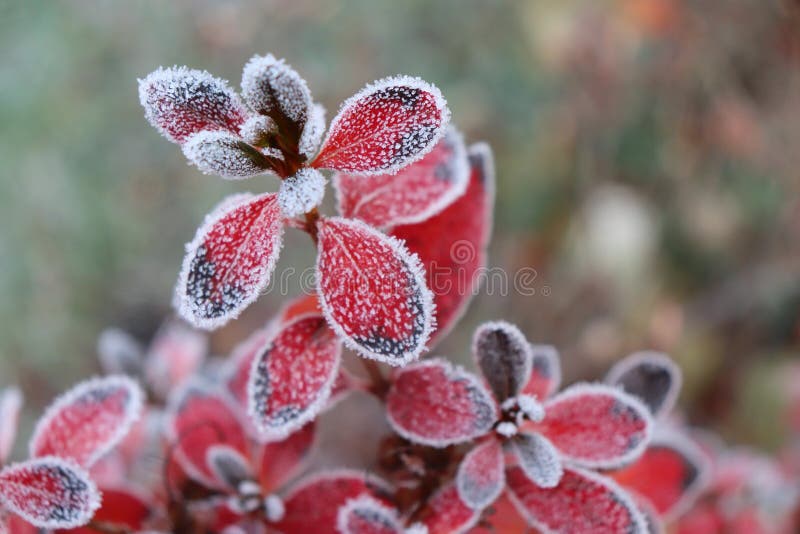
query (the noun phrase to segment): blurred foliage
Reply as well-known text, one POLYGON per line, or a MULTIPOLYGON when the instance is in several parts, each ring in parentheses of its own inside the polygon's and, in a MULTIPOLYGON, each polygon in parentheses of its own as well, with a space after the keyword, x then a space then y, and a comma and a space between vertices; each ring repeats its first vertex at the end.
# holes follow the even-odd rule
MULTIPOLYGON (((213 204, 231 191, 275 189, 273 178, 233 183, 200 174, 146 124, 138 103, 136 79, 161 65, 189 64, 238 83, 241 67, 252 54, 271 52, 286 59, 308 78, 313 93, 334 114, 339 102, 373 79, 398 72, 418 75, 440 86, 469 140, 487 140, 495 150, 498 173, 497 217, 491 262, 513 276, 506 296, 498 286, 478 296, 460 328, 443 343, 441 351, 464 359, 472 325, 501 316, 517 323, 533 338, 562 348, 568 378, 598 378, 613 360, 634 349, 654 348, 670 352, 686 370, 683 402, 691 420, 715 425, 734 438, 774 445, 781 425, 766 429, 758 414, 775 412, 780 362, 797 357, 800 334, 800 33, 800 3, 787 0, 564 0, 326 1, 294 0, 167 2, 0 0, 0 159, 3 163, 0 184, 0 374, 3 384, 21 382, 39 407, 54 393, 95 368, 94 339, 105 325, 119 325, 146 339, 168 310, 184 244, 213 204), (535 268, 534 296, 514 291, 513 274, 523 267, 535 268)), ((212 340, 221 353, 270 315, 281 300, 274 292, 212 340)), ((281 265, 306 267, 314 258, 303 236, 290 238, 281 265)))

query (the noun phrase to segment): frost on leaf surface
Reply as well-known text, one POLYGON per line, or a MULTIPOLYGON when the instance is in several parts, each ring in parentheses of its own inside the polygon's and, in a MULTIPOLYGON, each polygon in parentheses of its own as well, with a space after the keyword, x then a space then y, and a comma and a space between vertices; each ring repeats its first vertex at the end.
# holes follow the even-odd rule
POLYGON ((618 386, 628 393, 638 398, 647 405, 653 415, 657 417, 668 413, 675 404, 682 382, 682 377, 680 369, 666 354, 655 352, 646 351, 632 354, 619 362, 609 371, 606 381, 610 384, 618 386))
POLYGON ((460 498, 459 493, 454 483, 450 483, 437 491, 428 501, 421 520, 428 530, 428 534, 455 534, 465 532, 477 522, 480 516, 480 512, 471 508, 460 498))
POLYGON ((530 377, 532 361, 532 353, 530 345, 525 337, 516 326, 505 322, 490 322, 482 325, 476 330, 473 340, 473 352, 478 366, 499 403, 518 394, 530 377))
POLYGON ((240 127, 247 118, 247 111, 240 99, 225 81, 212 77, 208 72, 180 67, 161 68, 139 81, 139 95, 147 120, 169 140, 181 144, 191 135, 204 130, 216 131, 221 130, 238 135, 240 127))
POLYGON ((284 437, 314 418, 325 405, 338 372, 341 350, 341 343, 321 315, 301 317, 282 326, 270 343, 254 361, 248 385, 248 411, 258 430, 266 436, 284 437))
POLYGON ((456 479, 456 484, 460 498, 469 506, 477 511, 485 508, 497 499, 505 486, 504 470, 505 466, 503 451, 500 442, 496 439, 490 438, 472 449, 464 458, 459 466, 456 479))
POLYGON ((612 387, 598 384, 577 384, 560 393, 545 404, 545 418, 539 423, 534 424, 533 428, 551 441, 565 459, 586 467, 611 469, 620 467, 632 461, 642 453, 650 440, 652 431, 652 420, 646 407, 635 398, 612 387))
POLYGON ((416 256, 409 253, 401 243, 358 221, 339 218, 321 219, 318 224, 319 252, 317 260, 317 284, 321 307, 326 317, 346 345, 366 357, 376 359, 394 365, 402 365, 416 359, 423 350, 432 330, 433 311, 432 296, 425 283, 423 271, 416 256))
POLYGON ((422 158, 438 141, 449 121, 450 112, 438 88, 417 78, 407 77, 393 77, 380 80, 366 87, 345 102, 332 122, 327 136, 312 166, 359 174, 392 173, 422 158))
POLYGON ((309 160, 316 152, 325 132, 326 121, 325 121, 326 109, 320 104, 314 104, 310 111, 308 118, 304 126, 299 142, 298 148, 301 156, 309 160))
POLYGON ((309 168, 302 168, 294 175, 282 180, 278 195, 278 200, 282 213, 287 217, 295 217, 310 211, 321 204, 325 194, 326 179, 319 171, 309 168))
POLYGON ((282 59, 277 59, 270 54, 264 56, 253 56, 244 67, 242 79, 242 95, 246 103, 255 111, 260 114, 270 116, 279 124, 289 122, 301 126, 306 123, 307 117, 310 109, 313 105, 311 94, 306 82, 301 76, 282 59))
POLYGON ((243 341, 236 346, 232 352, 225 373, 225 384, 227 389, 242 408, 247 409, 247 388, 254 359, 265 350, 271 340, 273 334, 266 328, 261 328, 253 332, 243 341))
POLYGON ((314 443, 315 431, 315 423, 311 422, 281 441, 274 441, 266 443, 262 446, 259 454, 260 460, 258 481, 264 491, 274 491, 280 488, 300 471, 311 450, 314 443))
POLYGON ((88 523, 100 504, 100 496, 97 489, 85 471, 73 463, 59 458, 47 456, 12 465, 0 471, 0 500, 6 508, 37 527, 44 528, 70 528, 88 523))
POLYGON ((535 484, 543 488, 554 488, 559 482, 563 474, 563 467, 557 450, 548 439, 538 434, 523 433, 511 438, 512 449, 523 471, 535 484))
POLYGON ((541 488, 532 482, 518 466, 507 470, 507 481, 512 499, 532 525, 547 532, 569 534, 580 532, 643 534, 647 532, 645 522, 628 495, 609 479, 583 470, 567 468, 557 487, 547 489, 541 488))
POLYGON ((505 491, 498 499, 494 501, 490 507, 485 510, 481 517, 480 523, 474 528, 469 531, 469 534, 506 534, 519 533, 532 534, 536 531, 532 531, 527 522, 515 505, 511 501, 505 491))
POLYGON ((182 145, 182 150, 186 158, 204 174, 217 175, 225 178, 236 179, 246 178, 265 173, 271 170, 272 166, 267 156, 259 150, 246 142, 240 137, 224 131, 201 131, 188 137, 182 145))
POLYGON ((368 495, 362 495, 345 503, 339 510, 337 516, 337 523, 338 531, 342 534, 403 534, 404 528, 397 516, 396 511, 368 495))
POLYGON ((206 335, 192 329, 182 322, 176 320, 165 323, 159 330, 151 344, 145 362, 145 376, 150 387, 159 395, 164 398, 176 387, 180 385, 199 369, 207 353, 208 347, 208 340, 206 335))
POLYGON ((176 290, 176 297, 180 314, 193 325, 208 329, 219 327, 235 317, 246 307, 257 298, 259 293, 268 283, 280 250, 282 240, 283 224, 276 194, 236 195, 225 200, 208 216, 191 243, 187 245, 187 252, 176 290))
POLYGON ((466 441, 487 433, 497 419, 497 407, 490 394, 475 376, 441 359, 434 359, 412 365, 396 371, 394 382, 387 396, 387 416, 390 424, 401 435, 414 442, 439 447, 466 441))
POLYGON ((30 442, 30 457, 41 457, 50 455, 71 459, 83 467, 89 467, 121 441, 141 414, 143 401, 143 393, 138 385, 127 377, 117 375, 85 381, 76 386, 54 401, 37 424, 30 442))
POLYGON ((338 208, 341 215, 350 218, 357 218, 375 227, 387 227, 421 222, 440 212, 463 194, 469 181, 470 173, 466 150, 461 134, 451 127, 430 153, 419 161, 404 168, 394 175, 388 174, 367 177, 342 173, 336 175, 334 181, 338 196, 338 208))
POLYGON ((405 242, 410 251, 417 254, 425 267, 428 285, 434 296, 437 329, 432 342, 438 341, 448 332, 464 312, 468 303, 477 290, 480 272, 487 264, 487 248, 490 236, 494 195, 494 168, 489 147, 483 143, 470 146, 469 155, 471 172, 467 191, 440 213, 421 223, 396 227, 391 234, 405 242))
POLYGON ((11 387, 0 391, 0 466, 5 464, 13 448, 18 426, 19 416, 22 405, 23 399, 21 391, 15 387, 11 387))
POLYGON ((532 367, 530 377, 524 386, 521 393, 535 397, 540 400, 544 400, 553 394, 559 387, 561 380, 561 372, 559 355, 555 347, 548 345, 543 345, 535 344, 531 346, 532 358, 532 367))

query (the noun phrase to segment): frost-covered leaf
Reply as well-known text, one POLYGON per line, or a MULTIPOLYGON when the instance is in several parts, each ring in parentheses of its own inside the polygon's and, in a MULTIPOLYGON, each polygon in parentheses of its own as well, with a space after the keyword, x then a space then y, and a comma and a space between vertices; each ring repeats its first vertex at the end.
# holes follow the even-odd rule
POLYGON ((628 393, 642 400, 656 417, 666 414, 673 408, 682 384, 682 375, 680 369, 666 354, 648 351, 644 351, 630 355, 613 366, 607 375, 606 382, 620 387, 628 393))
POLYGON ((73 460, 83 467, 89 467, 121 441, 141 414, 143 406, 143 393, 137 383, 121 374, 92 379, 77 385, 54 401, 37 424, 30 442, 30 457, 41 457, 51 455, 73 460))
POLYGON ((387 174, 367 177, 342 173, 335 175, 334 184, 337 191, 339 213, 344 217, 357 218, 375 227, 387 227, 421 222, 440 212, 465 192, 469 181, 470 171, 466 149, 461 134, 452 126, 429 154, 419 161, 404 168, 395 175, 387 174))
POLYGON ((315 422, 310 422, 283 440, 269 442, 262 446, 259 454, 260 458, 259 475, 258 479, 262 489, 266 492, 273 492, 277 490, 299 473, 313 446, 315 435, 315 422))
POLYGON ((544 400, 553 394, 559 387, 561 380, 561 371, 559 355, 555 347, 548 345, 543 345, 535 344, 531 346, 532 354, 532 368, 530 377, 522 390, 522 394, 533 396, 540 400, 544 400))
POLYGON ((35 526, 42 528, 66 528, 75 527, 88 523, 100 504, 100 496, 96 487, 84 470, 74 463, 57 457, 45 456, 9 466, 0 471, 0 501, 8 509, 35 526))
POLYGON ((408 252, 402 243, 381 233, 361 222, 336 217, 323 219, 318 223, 319 252, 317 262, 317 285, 320 303, 326 318, 347 346, 357 351, 363 356, 394 365, 402 365, 416 359, 423 350, 432 330, 433 312, 432 296, 425 283, 423 271, 416 256, 408 252))
POLYGON ((648 410, 639 400, 613 387, 600 384, 575 384, 545 403, 545 418, 533 428, 552 442, 564 459, 584 467, 608 469, 618 468, 629 463, 642 454, 651 438, 653 423, 648 410))
POLYGON ((266 436, 283 437, 296 430, 312 419, 324 408, 339 368, 341 349, 339 340, 321 315, 301 317, 281 327, 267 347, 254 361, 248 385, 248 412, 257 429, 266 436))
POLYGON ((309 160, 316 152, 325 132, 325 120, 326 110, 321 104, 314 104, 310 111, 308 118, 304 126, 300 139, 298 148, 301 156, 309 160))
POLYGON ((368 478, 362 473, 346 470, 337 470, 319 474, 305 478, 289 491, 285 498, 285 514, 283 519, 275 524, 275 528, 281 532, 291 533, 330 534, 336 533, 338 513, 340 507, 350 500, 365 494, 379 496, 386 491, 378 481, 368 478))
POLYGON ((558 486, 548 489, 542 488, 533 483, 518 466, 508 470, 506 475, 511 497, 521 512, 528 518, 529 524, 548 533, 559 534, 587 533, 591 532, 606 533, 646 534, 646 523, 628 495, 611 480, 588 471, 572 468, 566 468, 558 486))
POLYGON ((124 374, 132 376, 138 376, 142 375, 143 357, 143 350, 140 344, 128 333, 118 328, 108 328, 102 332, 98 339, 97 348, 100 364, 105 374, 124 374))
POLYGON ((178 321, 169 321, 160 328, 149 348, 145 361, 145 376, 150 387, 159 395, 164 398, 176 387, 180 386, 184 381, 197 371, 205 358, 208 350, 208 341, 207 336, 190 328, 186 325, 178 321))
POLYGON ((666 534, 665 526, 658 512, 651 503, 647 499, 629 488, 625 488, 645 521, 647 534, 666 534))
POLYGON ((270 158, 258 149, 245 142, 242 138, 224 131, 201 131, 186 138, 182 146, 182 151, 187 159, 205 174, 220 176, 224 178, 235 179, 247 178, 269 172, 273 167, 270 158))
POLYGON ((391 173, 420 159, 431 150, 444 132, 451 115, 446 102, 437 88, 418 78, 406 77, 393 77, 383 79, 369 85, 343 103, 337 116, 333 119, 327 136, 312 166, 318 168, 326 168, 345 172, 365 174, 391 173))
POLYGON ((438 490, 433 496, 429 498, 423 513, 422 522, 428 529, 428 534, 459 534, 465 532, 475 525, 480 517, 480 511, 472 509, 460 498, 455 483, 450 483, 438 490))
POLYGON ((269 328, 262 328, 254 331, 231 352, 228 364, 223 372, 225 376, 224 381, 227 389, 240 406, 246 411, 247 405, 247 385, 250 378, 250 374, 255 358, 264 351, 270 342, 274 334, 269 328))
POLYGON ((479 524, 475 527, 469 530, 469 534, 502 534, 523 533, 527 534, 530 529, 525 519, 517 508, 508 497, 507 492, 503 492, 500 497, 491 504, 482 514, 479 524))
POLYGON ((210 468, 207 461, 210 448, 217 445, 226 445, 247 458, 248 446, 243 422, 237 408, 226 395, 198 382, 189 382, 170 399, 167 422, 167 437, 174 445, 174 456, 189 476, 210 487, 219 487, 215 474, 210 468))
POLYGON ((209 329, 217 328, 232 319, 257 298, 260 292, 268 283, 278 257, 282 241, 283 223, 276 194, 236 195, 225 200, 208 216, 191 243, 187 245, 187 252, 176 289, 176 297, 179 313, 194 326, 209 329))
POLYGON ((317 170, 309 168, 301 168, 296 174, 282 180, 278 195, 278 200, 282 213, 289 218, 299 216, 320 205, 324 197, 326 182, 325 177, 317 170))
POLYGON ((432 344, 445 336, 464 312, 468 303, 477 291, 483 271, 487 264, 487 248, 490 236, 494 195, 494 171, 491 150, 483 143, 470 146, 469 155, 471 171, 469 184, 466 192, 440 213, 421 223, 396 227, 391 234, 404 241, 410 251, 417 254, 425 267, 428 286, 434 294, 436 330, 432 339, 432 344))
MULTIPOLYGON (((151 510, 146 498, 131 489, 121 488, 106 488, 101 488, 102 496, 102 502, 100 508, 96 511, 92 520, 93 523, 101 524, 127 532, 139 532, 144 526, 145 522, 150 516, 151 510)), ((99 531, 87 526, 69 530, 68 534, 97 534, 99 531)), ((151 534, 157 534, 151 531, 147 531, 151 534)))
POLYGON ((257 113, 270 116, 279 124, 289 121, 300 126, 305 123, 313 102, 306 81, 282 59, 277 59, 269 53, 265 56, 253 56, 244 67, 242 79, 242 95, 245 101, 257 113))
POLYGON ((403 534, 404 528, 397 515, 396 510, 367 495, 362 495, 348 501, 339 510, 337 516, 337 523, 338 531, 342 534, 403 534))
POLYGON ((563 475, 563 467, 557 450, 547 438, 535 433, 521 433, 511 439, 512 448, 524 473, 537 485, 543 488, 552 488, 557 486, 563 475))
POLYGON ((475 510, 482 510, 496 500, 505 486, 504 470, 505 466, 503 451, 499 441, 495 438, 490 438, 472 449, 464 458, 459 466, 456 479, 456 484, 461 500, 475 510))
POLYGON ((218 481, 222 483, 230 489, 235 491, 241 482, 253 479, 255 475, 251 467, 248 459, 243 456, 240 452, 227 445, 211 445, 206 452, 206 462, 210 470, 218 481))
POLYGON ((705 454, 689 439, 677 433, 671 432, 657 435, 640 458, 630 465, 610 475, 621 485, 636 492, 652 504, 661 516, 671 519, 675 518, 691 506, 708 481, 710 466, 705 454))
POLYGON ((499 403, 517 395, 529 379, 531 373, 532 359, 532 351, 530 345, 525 337, 516 326, 502 321, 485 323, 476 330, 473 339, 473 353, 479 368, 499 403))
POLYGON ((0 391, 0 466, 4 465, 8 459, 13 448, 17 432, 20 413, 23 401, 23 397, 21 391, 15 387, 11 387, 0 391))
POLYGON ((431 359, 411 365, 396 371, 393 384, 386 399, 388 421, 397 433, 414 442, 439 447, 467 441, 487 433, 497 419, 497 407, 490 394, 476 377, 459 367, 455 367, 445 360, 431 359))
POLYGON ((214 131, 219 129, 238 136, 240 127, 247 118, 247 110, 235 92, 222 80, 211 76, 208 72, 180 67, 158 69, 139 82, 139 95, 147 120, 169 140, 181 144, 191 135, 204 130, 214 131))

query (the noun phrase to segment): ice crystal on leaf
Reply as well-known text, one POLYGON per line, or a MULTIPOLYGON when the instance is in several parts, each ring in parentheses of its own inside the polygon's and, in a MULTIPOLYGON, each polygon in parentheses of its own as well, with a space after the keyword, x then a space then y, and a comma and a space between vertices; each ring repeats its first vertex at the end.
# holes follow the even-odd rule
POLYGON ((282 213, 287 217, 296 217, 310 211, 321 204, 324 196, 327 181, 322 174, 314 169, 305 168, 300 170, 294 175, 282 181, 279 189, 278 200, 282 213))
POLYGON ((505 486, 505 463, 502 448, 498 440, 490 439, 472 449, 465 457, 459 466, 456 481, 458 492, 467 505, 476 510, 482 510, 497 499, 505 486))
POLYGON ((310 110, 313 105, 311 94, 305 80, 283 60, 279 60, 270 54, 264 56, 254 56, 244 67, 242 78, 242 94, 245 101, 254 111, 262 115, 272 116, 275 121, 285 119, 301 126, 306 122, 310 110))
POLYGON ((205 174, 218 175, 225 178, 237 179, 246 178, 263 173, 269 172, 272 168, 267 156, 254 148, 239 137, 223 131, 202 131, 189 137, 182 146, 183 153, 189 161, 205 174))
POLYGON ((395 510, 367 495, 363 495, 349 501, 339 509, 337 517, 337 528, 343 534, 403 534, 404 530, 395 510))

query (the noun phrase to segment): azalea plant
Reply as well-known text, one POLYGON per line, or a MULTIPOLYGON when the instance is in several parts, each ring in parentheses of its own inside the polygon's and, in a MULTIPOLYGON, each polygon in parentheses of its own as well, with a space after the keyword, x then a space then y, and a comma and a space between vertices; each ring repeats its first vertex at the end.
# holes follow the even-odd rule
POLYGON ((262 175, 277 177, 277 190, 226 197, 207 217, 188 246, 173 298, 178 317, 167 320, 147 348, 120 329, 106 330, 97 344, 104 376, 83 382, 53 402, 33 431, 27 460, 8 464, 23 395, 10 387, 0 397, 0 532, 31 533, 41 531, 96 532, 421 534, 470 533, 522 533, 795 532, 798 496, 788 468, 754 452, 731 448, 685 423, 675 407, 681 384, 681 370, 663 353, 641 352, 620 360, 602 381, 561 386, 561 361, 555 347, 529 339, 510 322, 488 320, 474 332, 469 370, 433 354, 437 343, 457 324, 486 265, 494 200, 494 169, 491 150, 485 143, 466 145, 438 88, 419 79, 401 76, 377 80, 344 102, 326 130, 324 108, 313 100, 305 80, 282 60, 256 56, 245 66, 239 94, 224 81, 188 67, 158 69, 139 82, 145 117, 202 172, 236 180, 262 175), (209 357, 206 333, 235 319, 270 283, 286 229, 306 232, 317 251, 315 291, 292 299, 224 359, 209 357), (370 395, 380 402, 388 428, 375 455, 357 468, 311 469, 320 417, 336 417, 337 402, 349 395, 370 395), (321 205, 329 182, 335 190, 337 215, 322 214, 321 205), (343 362, 344 349, 360 355, 362 368, 348 368, 343 362), (473 253, 463 256, 452 251, 465 244, 473 253))

